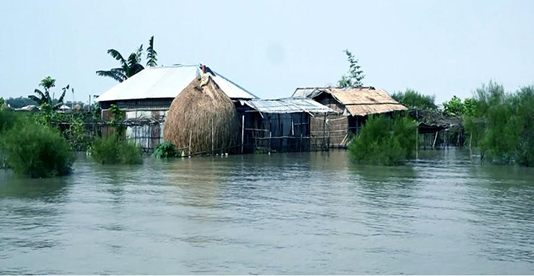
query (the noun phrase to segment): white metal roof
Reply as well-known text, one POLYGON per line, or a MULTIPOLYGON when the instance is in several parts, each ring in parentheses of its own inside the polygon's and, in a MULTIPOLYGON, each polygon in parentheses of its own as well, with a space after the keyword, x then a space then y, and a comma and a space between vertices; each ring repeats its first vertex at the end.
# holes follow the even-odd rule
POLYGON ((297 113, 301 112, 314 113, 338 113, 332 109, 317 102, 311 99, 303 98, 285 98, 283 99, 274 99, 270 100, 256 99, 250 100, 245 102, 245 104, 258 111, 264 113, 297 113))
MULTIPOLYGON (((150 67, 145 69, 128 79, 118 84, 102 94, 98 97, 97 102, 107 101, 143 99, 170 98, 174 98, 196 78, 200 75, 200 68, 196 65, 174 65, 176 66, 158 67, 150 67)), ((222 91, 226 93, 228 97, 235 99, 253 99, 258 97, 237 85, 223 76, 212 70, 216 74, 212 79, 218 84, 222 91)))

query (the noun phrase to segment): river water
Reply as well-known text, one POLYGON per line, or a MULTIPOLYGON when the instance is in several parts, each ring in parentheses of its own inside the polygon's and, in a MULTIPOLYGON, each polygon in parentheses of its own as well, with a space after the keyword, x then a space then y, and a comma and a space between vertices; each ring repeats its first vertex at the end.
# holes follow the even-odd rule
POLYGON ((360 166, 351 163, 347 152, 341 151, 285 154, 232 156, 221 158, 197 158, 166 161, 147 159, 142 166, 102 166, 80 156, 75 165, 73 175, 64 178, 32 180, 14 177, 8 172, 0 172, 0 273, 55 274, 169 274, 266 274, 383 274, 442 274, 491 274, 534 274, 534 169, 512 167, 482 166, 464 150, 422 152, 418 160, 401 167, 360 166))

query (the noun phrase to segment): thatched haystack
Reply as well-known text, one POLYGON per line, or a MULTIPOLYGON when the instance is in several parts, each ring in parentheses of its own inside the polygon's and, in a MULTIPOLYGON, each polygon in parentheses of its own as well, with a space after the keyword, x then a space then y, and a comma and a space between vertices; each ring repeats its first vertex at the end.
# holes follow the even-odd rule
POLYGON ((211 78, 201 84, 200 78, 196 78, 173 100, 166 118, 164 128, 164 140, 170 142, 186 154, 217 153, 235 152, 239 131, 239 120, 233 102, 218 86, 211 78))

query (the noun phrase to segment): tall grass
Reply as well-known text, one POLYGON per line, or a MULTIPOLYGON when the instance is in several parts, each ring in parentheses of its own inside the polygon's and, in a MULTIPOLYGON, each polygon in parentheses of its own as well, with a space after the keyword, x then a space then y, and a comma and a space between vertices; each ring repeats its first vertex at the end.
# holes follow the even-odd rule
POLYGON ((94 160, 102 164, 141 164, 143 160, 141 148, 135 144, 135 143, 120 139, 116 134, 114 134, 107 137, 101 138, 97 138, 93 144, 90 148, 89 152, 94 160))
POLYGON ((391 118, 382 115, 370 117, 361 129, 359 134, 352 140, 348 147, 352 157, 356 161, 362 163, 376 165, 384 165, 389 166, 402 164, 407 160, 415 157, 416 130, 417 126, 415 121, 403 116, 391 118))
POLYGON ((71 167, 74 160, 74 156, 70 149, 68 142, 62 137, 59 131, 48 126, 39 124, 25 116, 17 116, 15 121, 9 129, 1 134, 0 149, 0 153, 4 155, 6 166, 13 169, 15 173, 29 176, 33 178, 52 177, 65 175, 71 172, 71 167))

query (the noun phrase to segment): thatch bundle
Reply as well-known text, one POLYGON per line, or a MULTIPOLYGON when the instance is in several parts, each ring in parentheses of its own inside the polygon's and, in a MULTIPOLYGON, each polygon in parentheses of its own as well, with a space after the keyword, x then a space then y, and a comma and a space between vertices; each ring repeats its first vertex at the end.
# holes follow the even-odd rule
POLYGON ((200 77, 190 83, 173 101, 168 112, 164 127, 164 140, 173 143, 179 150, 188 154, 213 153, 225 153, 235 151, 239 130, 239 120, 233 102, 218 86, 211 78, 201 87, 200 77))

